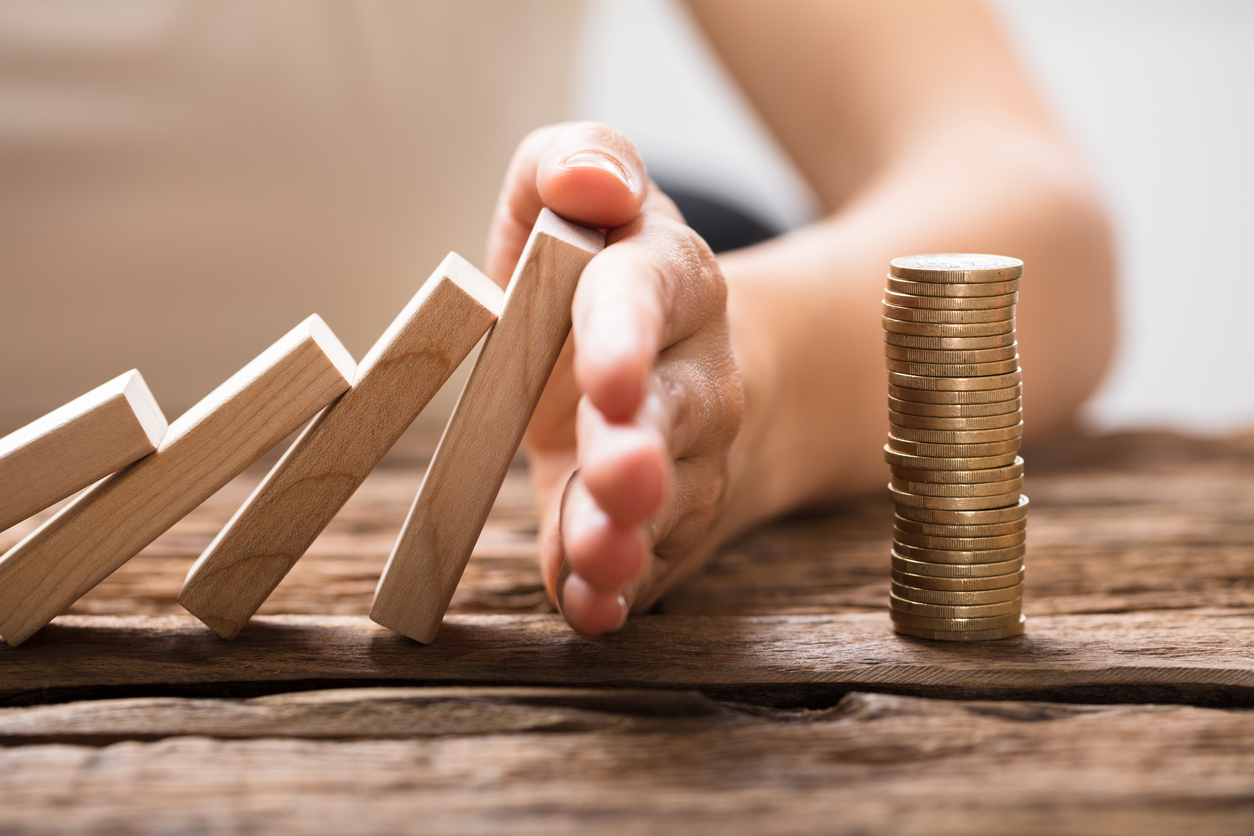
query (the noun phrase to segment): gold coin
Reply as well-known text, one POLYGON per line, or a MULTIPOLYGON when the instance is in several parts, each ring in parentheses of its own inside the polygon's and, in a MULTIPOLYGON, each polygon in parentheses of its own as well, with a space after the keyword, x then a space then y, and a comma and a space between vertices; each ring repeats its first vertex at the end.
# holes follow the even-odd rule
POLYGON ((894 451, 922 457, 943 457, 964 458, 994 456, 1009 453, 1017 453, 1021 445, 1019 437, 994 442, 974 443, 939 443, 915 441, 901 438, 890 433, 888 437, 888 444, 894 451))
MULTIPOLYGON (((934 475, 944 477, 951 471, 920 471, 924 479, 904 478, 895 472, 890 476, 890 485, 899 492, 921 496, 946 497, 966 497, 989 496, 1007 494, 1022 490, 1023 476, 1009 476, 1000 479, 990 478, 986 480, 957 481, 929 478, 934 475)), ((993 473, 1004 471, 1014 472, 1013 465, 1002 468, 989 468, 986 472, 993 473)), ((901 468, 890 467, 891 472, 901 468)))
POLYGON ((1005 466, 976 470, 918 470, 891 465, 890 470, 893 476, 906 481, 925 483, 932 485, 971 485, 1005 481, 1022 477, 1024 468, 1022 458, 1018 456, 1015 461, 1005 466))
POLYGON ((885 301, 898 307, 921 308, 940 310, 979 310, 1008 307, 1015 305, 1018 299, 1018 293, 1010 293, 998 296, 973 296, 961 297, 939 296, 927 296, 903 293, 886 289, 885 294, 885 301))
POLYGON ((1023 634, 1025 629, 1025 617, 1021 615, 1018 622, 1005 627, 986 629, 964 630, 935 630, 894 622, 894 630, 901 634, 924 639, 944 641, 961 641, 966 642, 999 640, 1018 636, 1023 634))
POLYGON ((894 475, 890 481, 890 485, 899 492, 927 497, 984 497, 998 495, 1006 495, 1021 492, 1023 484, 1022 477, 1002 481, 982 483, 935 483, 924 481, 914 481, 902 479, 894 475))
POLYGON ((929 350, 978 350, 1008 346, 1016 343, 1015 332, 1011 332, 980 337, 976 336, 925 336, 885 331, 885 342, 890 345, 929 350))
POLYGON ((1030 500, 1026 495, 1021 495, 1017 504, 1012 507, 986 510, 949 510, 901 507, 897 507, 897 515, 918 522, 938 524, 967 525, 992 524, 1019 520, 1026 518, 1030 500))
POLYGON ((888 276, 887 289, 897 293, 935 297, 963 298, 976 297, 1004 296, 1019 291, 1019 279, 998 282, 970 283, 936 283, 912 281, 888 276))
POLYGON ((890 410, 889 415, 890 423, 895 427, 918 429, 968 431, 1003 428, 1015 426, 1022 421, 1022 410, 987 416, 953 417, 934 417, 913 415, 890 410))
POLYGON ((996 255, 968 253, 944 253, 906 256, 895 258, 890 262, 889 275, 898 278, 928 282, 956 282, 961 283, 1002 281, 1020 278, 1023 273, 1023 262, 1016 258, 996 255))
POLYGON ((1010 626, 1017 622, 1021 614, 1021 607, 1011 612, 992 616, 947 617, 926 616, 898 611, 890 607, 890 616, 894 624, 940 631, 945 630, 982 630, 1010 626))
POLYGON ((919 548, 942 550, 976 551, 1007 548, 1025 543, 1026 530, 999 536, 957 538, 915 533, 895 528, 893 532, 894 542, 919 548))
POLYGON ((900 507, 909 507, 925 509, 950 510, 982 510, 1002 508, 1012 506, 1020 494, 1020 490, 989 496, 955 497, 943 497, 920 495, 899 491, 890 485, 889 489, 894 503, 900 507))
POLYGON ((1017 355, 1009 360, 978 364, 941 364, 906 361, 889 358, 886 362, 887 368, 892 371, 915 376, 956 378, 975 378, 1002 375, 1014 372, 1019 369, 1019 359, 1017 355))
POLYGON ((934 337, 982 337, 1005 334, 1013 332, 1015 323, 1013 319, 994 322, 955 324, 911 322, 898 320, 883 315, 881 319, 885 331, 898 334, 934 337))
POLYGON ((994 537, 1026 530, 1026 518, 1006 522, 981 525, 944 525, 918 522, 895 515, 894 524, 903 531, 942 537, 994 537))
POLYGON ((886 300, 882 304, 882 315, 899 321, 941 324, 966 324, 996 322, 1012 319, 1015 315, 1015 307, 968 310, 942 310, 927 308, 916 308, 895 306, 886 300))
POLYGON ((997 390, 1015 386, 1021 383, 1022 371, 1017 369, 1007 373, 975 377, 939 377, 907 374, 889 371, 889 384, 910 389, 932 391, 964 392, 973 391, 997 390))
POLYGON ((928 457, 899 453, 886 444, 884 448, 885 461, 891 465, 912 470, 934 470, 975 471, 1002 467, 1011 465, 1020 459, 1017 451, 1001 455, 963 458, 947 457, 928 457))
POLYGON ((888 403, 891 411, 901 414, 932 418, 972 418, 1021 412, 1021 403, 1019 397, 1013 397, 1004 401, 976 404, 937 404, 908 401, 890 396, 888 403))
POLYGON ((894 543, 893 550, 904 557, 925 562, 960 564, 987 563, 998 563, 1022 557, 1026 551, 1025 543, 1000 549, 961 550, 943 549, 930 549, 912 546, 902 543, 894 543))
POLYGON ((947 429, 927 429, 911 427, 893 427, 892 436, 906 440, 939 444, 965 444, 988 443, 1000 441, 1007 441, 1021 437, 1024 426, 1020 423, 1006 427, 967 430, 947 429))
POLYGON ((1017 342, 1010 345, 996 348, 961 351, 955 350, 935 350, 910 348, 885 343, 885 354, 888 359, 917 363, 952 365, 979 364, 1016 359, 1018 352, 1017 342))
POLYGON ((889 389, 890 397, 922 403, 963 404, 974 404, 1000 402, 1021 397, 1021 384, 1016 384, 1006 388, 990 389, 977 389, 962 391, 917 389, 894 384, 890 380, 889 389))
POLYGON ((920 603, 904 599, 890 592, 890 606, 894 616, 903 615, 939 619, 967 619, 1017 615, 1021 612, 1022 604, 1021 598, 995 603, 976 605, 947 605, 920 603))
POLYGON ((999 577, 1024 570, 1022 556, 1010 559, 988 563, 953 564, 918 560, 906 557, 894 551, 890 554, 892 569, 909 574, 929 577, 954 579, 999 577))
POLYGON ((910 574, 894 568, 890 571, 892 580, 909 587, 942 591, 978 591, 1002 589, 1021 585, 1025 576, 1023 568, 1009 574, 986 577, 966 578, 949 578, 910 574))
POLYGON ((913 587, 893 580, 890 585, 891 594, 899 598, 916 603, 959 607, 1003 603, 1013 601, 1019 601, 1022 597, 1023 589, 1022 585, 986 590, 965 590, 959 591, 930 589, 913 587))

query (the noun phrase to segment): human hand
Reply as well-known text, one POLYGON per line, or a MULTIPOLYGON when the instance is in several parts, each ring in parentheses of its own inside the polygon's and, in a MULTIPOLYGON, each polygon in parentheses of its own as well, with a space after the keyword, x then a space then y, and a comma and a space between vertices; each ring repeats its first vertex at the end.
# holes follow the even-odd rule
POLYGON ((546 587, 574 630, 590 636, 620 628, 630 611, 644 610, 674 584, 698 570, 718 543, 729 476, 729 454, 743 417, 744 393, 729 334, 726 285, 716 259, 704 241, 686 225, 672 202, 649 180, 634 145, 615 130, 592 122, 540 128, 522 141, 507 172, 490 233, 487 262, 489 275, 504 287, 541 209, 547 207, 575 223, 607 230, 607 247, 584 269, 572 306, 573 329, 529 425, 526 440, 540 515, 540 561, 546 587))

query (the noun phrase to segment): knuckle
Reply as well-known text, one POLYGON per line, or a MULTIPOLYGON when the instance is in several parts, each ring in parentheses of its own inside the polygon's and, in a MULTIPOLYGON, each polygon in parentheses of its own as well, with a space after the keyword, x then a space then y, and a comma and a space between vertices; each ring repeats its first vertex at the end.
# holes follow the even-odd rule
POLYGON ((701 305, 708 315, 721 314, 726 308, 728 290, 726 281, 717 258, 705 240, 690 227, 682 222, 657 213, 647 213, 638 219, 641 234, 656 240, 655 248, 663 254, 678 285, 677 290, 685 292, 701 305))
POLYGON ((712 457, 698 462, 687 462, 678 480, 676 500, 672 516, 661 525, 655 535, 654 553, 665 562, 684 560, 706 536, 716 519, 727 485, 727 464, 712 457))
POLYGON ((738 434, 743 421, 746 399, 743 380, 728 338, 726 342, 723 366, 719 375, 720 400, 724 408, 723 415, 728 444, 738 434))

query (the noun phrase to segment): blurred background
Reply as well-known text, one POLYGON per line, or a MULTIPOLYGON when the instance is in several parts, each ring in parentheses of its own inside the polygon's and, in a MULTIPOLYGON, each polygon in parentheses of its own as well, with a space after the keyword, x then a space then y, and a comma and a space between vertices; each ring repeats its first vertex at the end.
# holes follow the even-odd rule
MULTIPOLYGON (((605 120, 634 138, 658 179, 718 195, 781 230, 805 223, 816 203, 674 0, 534 0, 524 3, 465 0, 405 4, 94 2, 0 4, 0 431, 12 430, 131 367, 139 367, 171 420, 310 313, 318 311, 359 359, 450 248, 481 264, 488 217, 509 153, 530 127, 571 117, 605 120)), ((1115 218, 1121 257, 1121 332, 1118 358, 1087 416, 1100 429, 1150 425, 1218 432, 1254 422, 1254 378, 1246 312, 1254 309, 1254 271, 1241 243, 1254 225, 1254 111, 1254 3, 1213 0, 995 0, 994 7, 1049 102, 1086 153, 1115 218)), ((419 422, 441 425, 461 385, 455 378, 419 422)))
MULTIPOLYGON (((1234 0, 992 0, 1008 34, 1055 113, 1086 153, 1116 223, 1120 261, 1122 330, 1115 365, 1087 413, 1094 427, 1173 426, 1206 433, 1254 423, 1254 263, 1247 254, 1254 216, 1254 3, 1234 0)), ((585 22, 574 107, 581 116, 606 121, 632 135, 659 178, 702 185, 786 228, 811 218, 816 203, 720 67, 679 4, 668 0, 593 0, 585 22)))

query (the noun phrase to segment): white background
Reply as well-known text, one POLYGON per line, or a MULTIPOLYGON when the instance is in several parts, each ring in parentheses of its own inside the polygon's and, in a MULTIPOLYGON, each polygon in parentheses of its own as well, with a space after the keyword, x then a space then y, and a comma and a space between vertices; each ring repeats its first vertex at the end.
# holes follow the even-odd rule
MULTIPOLYGON (((1254 3, 1237 0, 997 0, 995 6, 1045 96, 1087 154, 1113 215, 1119 235, 1122 326, 1117 362, 1088 412, 1096 427, 1173 426, 1199 431, 1220 431, 1254 422, 1254 271, 1246 243, 1254 237, 1254 3)), ((804 222, 814 211, 812 198, 729 81, 685 14, 672 0, 593 0, 586 20, 575 97, 576 115, 610 122, 634 137, 655 173, 707 186, 787 227, 804 222)))

